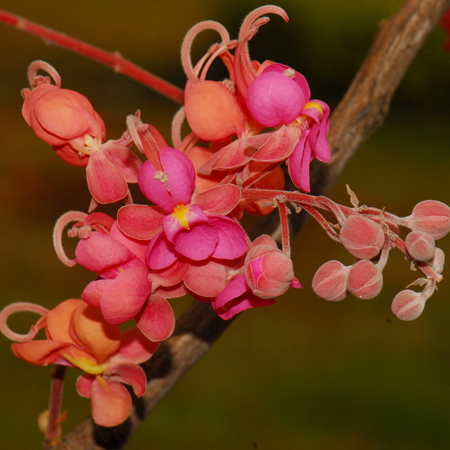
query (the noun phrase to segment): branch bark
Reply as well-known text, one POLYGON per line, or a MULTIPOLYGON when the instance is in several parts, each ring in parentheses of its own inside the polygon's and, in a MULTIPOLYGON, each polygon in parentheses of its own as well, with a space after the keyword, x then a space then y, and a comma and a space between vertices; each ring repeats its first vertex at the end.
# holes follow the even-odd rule
MULTIPOLYGON (((314 165, 311 176, 313 193, 322 194, 329 188, 364 140, 381 125, 388 111, 392 97, 412 60, 432 30, 450 5, 450 0, 406 0, 392 17, 381 24, 372 46, 362 66, 344 97, 332 115, 329 141, 332 151, 332 160, 328 165, 318 164, 314 165)), ((197 302, 190 306, 178 321, 173 336, 163 343, 152 359, 144 365, 148 379, 148 389, 144 397, 134 400, 134 408, 128 420, 122 425, 112 428, 99 427, 89 418, 72 432, 65 436, 59 445, 51 447, 56 450, 95 450, 124 448, 133 432, 166 394, 210 347, 232 322, 224 321, 217 316, 209 304, 197 302)), ((277 216, 261 221, 254 233, 276 233, 277 216)), ((304 221, 300 220, 295 223, 294 233, 299 231, 304 221)))

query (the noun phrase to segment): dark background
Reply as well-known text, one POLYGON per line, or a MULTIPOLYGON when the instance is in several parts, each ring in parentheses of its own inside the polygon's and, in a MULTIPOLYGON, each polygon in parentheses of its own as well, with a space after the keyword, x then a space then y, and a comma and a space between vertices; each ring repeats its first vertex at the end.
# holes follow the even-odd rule
MULTIPOLYGON (((130 441, 128 449, 183 450, 359 449, 431 450, 450 449, 449 424, 450 415, 449 284, 445 278, 420 318, 407 324, 397 320, 389 310, 393 296, 417 277, 397 250, 393 253, 386 268, 383 291, 377 299, 363 301, 350 297, 336 304, 317 299, 310 287, 314 271, 325 261, 336 258, 349 265, 353 260, 311 220, 292 245, 296 272, 305 289, 292 291, 279 299, 275 305, 242 314, 219 341, 164 400, 130 441)), ((65 268, 54 255, 51 238, 53 223, 67 210, 86 210, 89 202, 84 170, 63 164, 48 145, 36 138, 21 116, 21 89, 27 86, 26 69, 32 60, 43 59, 58 69, 64 86, 86 95, 106 122, 108 138, 118 138, 125 129, 125 116, 140 109, 144 120, 153 124, 169 139, 170 122, 177 106, 140 85, 96 63, 0 24, 0 308, 14 301, 34 302, 50 308, 66 298, 78 298, 93 275, 81 267, 65 268)), ((386 123, 360 149, 328 195, 336 201, 348 204, 344 184, 348 183, 362 202, 405 217, 420 200, 435 199, 450 203, 448 175, 450 166, 449 145, 450 53, 443 51, 444 31, 436 29, 413 63, 394 98, 386 123)), ((212 19, 224 24, 234 39, 245 15, 260 4, 250 0, 202 1, 77 0, 55 1, 3 0, 0 7, 113 52, 119 51, 130 60, 182 87, 185 79, 179 60, 179 49, 185 33, 198 21, 212 19)), ((306 76, 314 97, 328 102, 332 108, 338 103, 367 52, 379 22, 392 15, 401 2, 396 0, 278 1, 290 16, 289 25, 275 15, 249 45, 253 59, 269 59, 292 66, 306 76)), ((35 418, 48 406, 49 368, 32 367, 14 357, 5 338, 0 339, 0 447, 10 450, 38 448, 42 439, 35 418)), ((69 374, 63 403, 69 417, 63 431, 68 432, 89 414, 90 403, 76 394, 74 383, 78 374, 75 369, 69 374)), ((24 332, 37 317, 28 314, 10 319, 14 329, 24 332)), ((194 52, 199 57, 216 38, 212 32, 196 42, 194 52)), ((189 300, 172 301, 178 314, 189 300)), ((438 244, 446 251, 450 250, 449 238, 438 244)), ((224 76, 217 64, 217 77, 224 76)))

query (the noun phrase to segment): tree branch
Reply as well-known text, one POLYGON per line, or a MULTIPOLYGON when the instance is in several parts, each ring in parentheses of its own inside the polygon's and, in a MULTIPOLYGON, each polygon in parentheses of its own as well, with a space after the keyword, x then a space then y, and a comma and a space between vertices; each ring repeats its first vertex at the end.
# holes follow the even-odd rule
MULTIPOLYGON (((392 97, 409 65, 421 46, 450 4, 450 0, 406 0, 393 17, 382 23, 371 48, 362 66, 345 96, 332 115, 329 142, 332 149, 332 159, 329 165, 315 165, 312 175, 312 191, 317 194, 325 193, 364 140, 381 125, 388 111, 392 97)), ((174 335, 163 343, 160 349, 145 366, 148 378, 148 388, 145 397, 134 400, 134 409, 128 420, 122 425, 112 428, 104 428, 97 426, 89 419, 84 422, 75 430, 64 437, 61 444, 53 448, 57 450, 77 450, 81 448, 87 450, 116 449, 123 448, 133 432, 165 395, 226 329, 231 321, 225 322, 217 316, 209 304, 197 302, 190 306, 178 321, 174 335)), ((261 233, 273 229, 274 218, 262 221, 256 232, 261 233)), ((295 226, 295 233, 300 229, 302 221, 298 221, 295 226)))

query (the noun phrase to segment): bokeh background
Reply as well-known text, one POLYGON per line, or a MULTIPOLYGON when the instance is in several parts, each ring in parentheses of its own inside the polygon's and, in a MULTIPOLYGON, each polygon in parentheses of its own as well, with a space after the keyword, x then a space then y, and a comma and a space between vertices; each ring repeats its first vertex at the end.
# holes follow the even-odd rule
MULTIPOLYGON (((352 258, 310 221, 292 245, 296 272, 305 288, 282 296, 274 306, 244 313, 147 419, 129 443, 128 449, 182 450, 362 449, 437 450, 450 448, 450 303, 450 286, 445 278, 420 318, 407 324, 396 319, 389 309, 394 295, 417 277, 397 250, 385 270, 384 288, 380 297, 366 302, 350 297, 339 303, 328 303, 316 297, 309 286, 315 270, 327 260, 338 259, 350 265, 352 258)), ((50 308, 66 298, 77 298, 94 275, 79 267, 68 269, 59 262, 53 252, 51 234, 54 221, 66 210, 86 210, 89 202, 84 170, 63 164, 48 145, 38 140, 21 116, 21 89, 27 86, 26 69, 31 60, 42 59, 54 65, 62 76, 63 86, 85 94, 106 122, 108 138, 118 138, 125 129, 125 116, 140 109, 144 120, 155 125, 168 139, 171 119, 178 107, 144 87, 96 63, 0 24, 0 308, 14 301, 36 302, 50 308)), ((436 29, 413 63, 394 98, 392 108, 383 127, 368 139, 328 194, 335 200, 347 204, 346 183, 356 192, 361 202, 404 216, 422 199, 437 199, 449 203, 450 146, 450 53, 443 51, 444 31, 436 29)), ((178 58, 183 35, 198 21, 213 19, 225 25, 234 39, 244 15, 262 3, 251 0, 153 0, 65 0, 2 0, 0 7, 111 51, 118 51, 132 61, 180 86, 186 81, 178 58)), ((314 96, 336 106, 365 56, 379 23, 393 14, 402 1, 392 0, 278 0, 290 17, 289 25, 276 16, 261 30, 249 46, 254 59, 271 59, 291 66, 306 75, 314 96)), ((0 447, 9 450, 38 448, 42 439, 35 418, 48 406, 49 368, 32 367, 13 357, 8 340, 0 336, 0 447)), ((90 403, 76 394, 74 384, 77 374, 74 369, 69 375, 63 404, 69 416, 63 430, 67 433, 89 414, 90 403)), ((26 314, 11 319, 11 325, 23 333, 37 317, 26 314)), ((199 57, 216 36, 207 33, 194 46, 199 57)), ((179 314, 189 300, 174 300, 173 305, 179 314)), ((449 237, 439 244, 446 251, 450 250, 449 237)), ((224 76, 217 64, 217 76, 224 76)))

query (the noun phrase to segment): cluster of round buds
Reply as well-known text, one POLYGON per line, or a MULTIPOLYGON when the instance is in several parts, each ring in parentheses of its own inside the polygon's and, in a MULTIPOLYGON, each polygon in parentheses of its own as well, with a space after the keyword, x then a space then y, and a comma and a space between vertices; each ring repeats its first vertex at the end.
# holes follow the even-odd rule
POLYGON ((394 247, 398 247, 413 264, 413 268, 419 269, 427 277, 418 279, 412 284, 426 286, 421 293, 407 289, 402 291, 393 299, 392 310, 396 316, 402 320, 411 320, 419 316, 423 310, 426 301, 433 293, 436 288, 436 283, 440 281, 445 259, 444 252, 435 246, 435 240, 444 237, 450 230, 450 208, 441 202, 429 200, 422 202, 415 206, 411 215, 403 218, 377 210, 364 207, 347 210, 341 209, 337 215, 340 225, 339 240, 352 256, 357 259, 354 264, 346 266, 337 261, 330 261, 324 264, 317 270, 312 283, 313 290, 320 297, 329 301, 338 301, 343 299, 350 293, 361 299, 372 299, 380 293, 383 283, 382 272, 386 264, 389 253, 394 247), (399 225, 411 229, 404 242, 399 236, 399 225))

